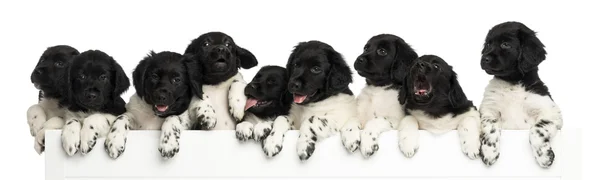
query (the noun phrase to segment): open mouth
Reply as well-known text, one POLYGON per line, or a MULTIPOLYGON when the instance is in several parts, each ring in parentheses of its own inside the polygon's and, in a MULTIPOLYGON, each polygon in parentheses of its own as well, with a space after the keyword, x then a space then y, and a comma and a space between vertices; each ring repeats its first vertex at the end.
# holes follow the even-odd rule
POLYGON ((246 102, 245 108, 244 109, 245 111, 251 108, 256 107, 261 107, 266 106, 272 103, 272 101, 262 101, 252 98, 248 98, 246 102))
POLYGON ((296 93, 293 94, 293 97, 294 103, 300 104, 305 102, 305 101, 311 97, 315 94, 316 94, 316 92, 311 95, 304 95, 296 93))
POLYGON ((167 111, 169 107, 168 105, 155 105, 154 107, 156 111, 161 112, 159 113, 163 113, 167 111))
POLYGON ((427 80, 427 78, 423 75, 418 75, 416 79, 415 80, 413 90, 414 90, 414 94, 418 96, 427 96, 430 94, 431 90, 432 89, 430 84, 427 80))

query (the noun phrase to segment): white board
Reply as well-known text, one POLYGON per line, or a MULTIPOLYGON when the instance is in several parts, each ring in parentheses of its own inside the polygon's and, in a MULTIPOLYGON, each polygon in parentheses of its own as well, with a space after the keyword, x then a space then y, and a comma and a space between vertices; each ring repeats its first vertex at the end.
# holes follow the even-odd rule
POLYGON ((242 143, 236 139, 234 131, 182 131, 180 143, 180 151, 173 159, 163 160, 158 153, 159 131, 129 131, 126 149, 123 155, 115 160, 109 157, 103 148, 104 138, 100 138, 92 151, 84 156, 79 153, 70 158, 63 151, 60 140, 60 130, 47 131, 46 140, 46 180, 69 179, 188 179, 225 178, 229 179, 294 178, 298 179, 333 178, 362 178, 457 179, 570 179, 580 177, 581 165, 581 138, 579 132, 559 131, 553 142, 553 146, 556 156, 554 164, 551 168, 545 169, 538 166, 533 157, 528 142, 528 131, 503 131, 500 144, 501 152, 500 159, 492 167, 486 167, 480 159, 472 160, 462 154, 456 130, 437 136, 421 130, 419 152, 412 158, 404 158, 397 145, 397 131, 389 131, 382 134, 379 139, 380 150, 369 159, 364 159, 358 150, 351 155, 343 147, 339 136, 334 136, 319 142, 313 155, 307 162, 301 162, 296 153, 297 131, 289 131, 286 135, 281 153, 273 158, 267 158, 262 151, 260 144, 253 141, 242 143))

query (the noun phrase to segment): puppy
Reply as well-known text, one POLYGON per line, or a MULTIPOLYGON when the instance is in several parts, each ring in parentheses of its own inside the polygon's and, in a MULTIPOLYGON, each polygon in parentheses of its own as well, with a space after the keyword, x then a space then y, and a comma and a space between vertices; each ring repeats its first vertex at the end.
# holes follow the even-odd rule
POLYGON ((457 75, 453 70, 452 66, 448 65, 442 58, 434 55, 425 55, 418 58, 410 67, 408 76, 405 79, 405 83, 398 98, 399 102, 405 105, 406 115, 399 125, 399 145, 401 150, 406 157, 412 157, 418 150, 419 129, 427 130, 432 133, 440 134, 452 130, 457 130, 461 145, 462 152, 470 158, 473 159, 477 157, 479 153, 479 133, 480 117, 476 108, 470 100, 465 95, 457 79, 457 75))
POLYGON ((499 157, 499 138, 501 129, 530 129, 529 141, 536 161, 542 167, 548 167, 553 164, 554 154, 550 142, 558 130, 562 128, 563 123, 561 111, 550 95, 548 88, 541 80, 538 74, 538 66, 546 57, 546 52, 542 43, 531 29, 519 22, 506 22, 497 25, 490 29, 485 40, 485 46, 482 51, 481 68, 488 74, 494 76, 486 87, 480 109, 482 121, 482 135, 481 139, 482 159, 487 166, 495 163, 499 157))
POLYGON ((263 150, 268 157, 272 157, 278 154, 282 148, 283 136, 291 127, 291 122, 288 117, 293 99, 292 95, 287 89, 289 77, 285 68, 278 66, 264 66, 259 70, 250 83, 246 86, 245 91, 247 99, 245 108, 246 112, 243 122, 236 125, 236 137, 241 141, 245 141, 251 139, 262 143, 263 150))
POLYGON ((65 107, 59 105, 59 101, 67 96, 64 90, 66 87, 65 79, 67 72, 67 68, 71 63, 73 57, 79 54, 79 50, 67 45, 56 45, 48 48, 44 51, 31 75, 31 81, 38 90, 39 88, 38 103, 29 107, 27 111, 27 118, 31 135, 35 137, 34 148, 39 155, 44 151, 45 133, 46 130, 61 129, 64 124, 65 107))
POLYGON ((381 34, 372 37, 365 45, 363 53, 359 56, 354 63, 354 67, 358 74, 366 79, 366 85, 357 97, 358 117, 365 129, 361 133, 361 139, 360 148, 361 152, 364 157, 369 157, 375 153, 379 147, 377 141, 378 136, 383 132, 393 129, 397 129, 399 122, 404 118, 405 114, 401 105, 396 98, 390 99, 390 97, 398 97, 399 90, 394 83, 394 76, 398 76, 398 80, 404 78, 408 73, 405 69, 418 57, 416 52, 400 37, 390 34, 381 34))
POLYGON ((129 87, 130 83, 128 78, 119 64, 110 55, 98 50, 88 50, 74 57, 73 61, 68 71, 67 78, 67 86, 66 90, 68 95, 66 101, 61 102, 61 104, 66 104, 68 108, 65 116, 66 122, 61 135, 62 145, 67 154, 71 156, 78 152, 84 155, 91 151, 96 142, 97 138, 105 137, 108 133, 111 125, 117 116, 125 112, 125 101, 120 97, 129 87))
POLYGON ((289 57, 286 67, 290 76, 288 87, 293 96, 294 103, 291 108, 290 113, 290 117, 299 131, 300 135, 297 143, 297 150, 300 160, 304 161, 310 158, 314 151, 317 140, 326 138, 342 131, 342 143, 348 151, 354 151, 358 148, 360 141, 360 123, 358 122, 356 110, 356 102, 353 93, 348 86, 352 81, 352 73, 350 68, 346 63, 342 56, 329 45, 319 41, 309 41, 299 43, 294 49, 289 57))
POLYGON ((202 90, 208 102, 203 104, 199 98, 194 97, 189 108, 190 116, 197 122, 193 129, 208 130, 234 130, 237 123, 241 121, 244 115, 244 109, 246 98, 244 91, 246 84, 242 76, 238 71, 240 67, 245 69, 249 69, 257 65, 258 63, 254 55, 249 51, 237 45, 229 35, 221 32, 210 32, 202 35, 192 41, 185 50, 185 54, 191 54, 194 60, 201 63, 200 68, 204 75, 199 79, 195 79, 191 81, 202 81, 202 90), (202 114, 208 109, 215 110, 216 118, 207 118, 202 114))
MULTIPOLYGON (((190 79, 201 78, 201 72, 197 71, 197 63, 185 58, 181 54, 173 52, 165 51, 157 53, 151 51, 144 59, 140 61, 133 72, 133 83, 136 93, 130 97, 129 101, 126 105, 127 112, 117 117, 106 139, 104 146, 110 157, 117 159, 124 152, 127 135, 129 129, 138 130, 162 130, 159 151, 164 158, 172 158, 178 151, 179 146, 178 141, 181 130, 189 129, 192 124, 189 118, 187 110, 193 96, 202 97, 201 85, 195 81, 191 83, 190 79), (167 134, 174 134, 174 139, 164 139, 167 134)), ((206 113, 208 117, 214 117, 206 113)))

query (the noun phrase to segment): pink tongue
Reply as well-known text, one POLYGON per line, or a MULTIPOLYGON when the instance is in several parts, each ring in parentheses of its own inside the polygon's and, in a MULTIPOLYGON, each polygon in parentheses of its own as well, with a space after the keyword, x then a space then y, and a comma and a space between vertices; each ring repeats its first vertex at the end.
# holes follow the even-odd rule
POLYGON ((256 105, 258 101, 255 99, 247 99, 246 104, 244 110, 246 110, 256 105))
POLYGON ((167 110, 168 108, 168 106, 164 105, 156 105, 157 110, 161 112, 163 112, 167 110))
POLYGON ((301 103, 305 101, 303 100, 305 100, 307 96, 305 94, 304 96, 294 95, 294 102, 297 103, 301 103))
POLYGON ((428 91, 427 90, 421 89, 419 91, 418 89, 418 94, 424 94, 428 91))

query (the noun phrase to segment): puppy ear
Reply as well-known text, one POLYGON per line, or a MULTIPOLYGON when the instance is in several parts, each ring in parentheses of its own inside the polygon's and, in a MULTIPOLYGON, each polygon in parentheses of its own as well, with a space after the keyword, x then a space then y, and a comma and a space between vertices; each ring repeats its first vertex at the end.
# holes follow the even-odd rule
POLYGON ((241 47, 237 46, 236 47, 236 51, 239 59, 239 63, 243 69, 249 69, 256 66, 258 63, 258 62, 255 56, 249 51, 241 47))
POLYGON ((196 96, 201 99, 202 99, 203 95, 202 84, 203 84, 202 75, 202 69, 199 63, 201 62, 194 60, 195 56, 191 54, 184 54, 183 57, 184 55, 183 63, 186 69, 190 86, 191 92, 196 96))
POLYGON ((399 84, 397 88, 398 88, 398 99, 399 103, 403 105, 404 104, 408 101, 407 100, 409 94, 408 89, 408 85, 406 80, 408 77, 409 76, 404 76, 404 79, 396 80, 401 82, 403 82, 399 84))
POLYGON ((521 43, 521 55, 519 59, 519 63, 518 65, 521 72, 524 73, 529 71, 537 67, 541 62, 545 60, 546 56, 546 52, 544 48, 545 47, 542 43, 536 36, 535 32, 523 25, 518 32, 518 37, 521 43))
POLYGON ((114 86, 113 97, 115 101, 119 100, 121 95, 122 94, 129 88, 130 84, 129 79, 122 68, 119 63, 118 63, 113 59, 112 59, 114 74, 114 86))
POLYGON ((329 71, 328 75, 328 79, 326 87, 328 91, 333 92, 338 92, 348 88, 348 86, 352 81, 352 73, 350 68, 344 60, 342 56, 337 52, 331 48, 326 50, 327 52, 327 56, 331 65, 329 71))
POLYGON ((466 105, 464 104, 469 102, 469 101, 463 91, 458 81, 457 75, 453 70, 450 79, 450 90, 448 94, 448 99, 450 103, 453 108, 457 108, 466 105))
POLYGON ((149 55, 138 63, 132 74, 133 74, 133 83, 136 93, 139 97, 144 97, 145 95, 144 86, 144 82, 146 75, 146 70, 149 66, 148 62, 155 54, 152 50, 149 55))
POLYGON ((396 46, 396 52, 392 66, 390 74, 393 81, 402 85, 404 84, 404 80, 408 73, 409 68, 413 61, 418 58, 418 54, 414 50, 413 48, 402 39, 398 38, 395 42, 396 46))
MULTIPOLYGON (((61 100, 61 104, 67 105, 72 103, 73 101, 74 103, 73 90, 73 83, 74 77, 71 77, 75 75, 74 73, 73 75, 72 68, 72 64, 74 64, 74 62, 73 62, 66 67, 66 75, 64 79, 66 80, 64 84, 63 84, 66 90, 66 97, 62 98, 61 100)), ((74 56, 73 61, 75 61, 75 57, 74 56)))

